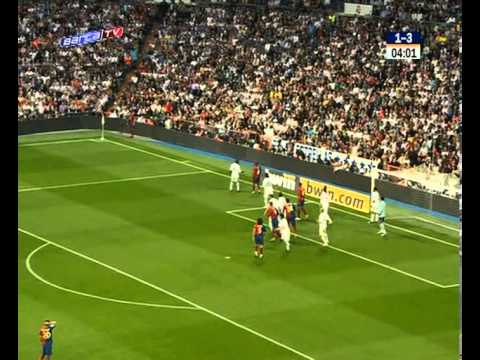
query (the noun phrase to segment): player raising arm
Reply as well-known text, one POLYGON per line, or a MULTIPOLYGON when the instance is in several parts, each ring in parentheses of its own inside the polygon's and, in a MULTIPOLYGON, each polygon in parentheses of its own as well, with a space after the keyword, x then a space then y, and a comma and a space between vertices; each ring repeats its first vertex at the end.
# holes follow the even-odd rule
POLYGON ((327 190, 327 186, 324 186, 320 196, 320 202, 321 212, 325 213, 329 224, 332 224, 332 221, 328 213, 330 198, 329 194, 327 190))
POLYGON ((265 172, 265 177, 262 183, 262 186, 264 190, 264 204, 266 208, 268 205, 269 199, 272 194, 273 196, 274 191, 273 188, 273 184, 269 176, 269 173, 265 172))
POLYGON ((305 219, 308 219, 308 215, 305 208, 305 190, 301 182, 299 185, 297 189, 297 201, 298 215, 301 219, 302 212, 305 216, 305 219))
POLYGON ((236 189, 238 193, 240 191, 239 184, 239 178, 242 171, 240 167, 239 162, 237 159, 235 162, 230 165, 231 178, 230 185, 230 191, 234 190, 233 189, 233 185, 236 184, 236 189))
POLYGON ((263 258, 264 240, 264 235, 266 231, 264 226, 263 224, 263 220, 262 218, 258 218, 255 225, 253 227, 253 233, 252 233, 255 246, 255 249, 254 254, 256 257, 263 258))
POLYGON ((42 353, 38 360, 50 360, 51 356, 53 352, 53 337, 52 332, 56 325, 56 321, 45 320, 40 329, 39 336, 40 334, 40 340, 42 347, 42 353))
POLYGON ((260 184, 261 172, 261 168, 258 162, 255 162, 254 165, 252 172, 252 193, 258 192, 259 194, 260 192, 260 184))

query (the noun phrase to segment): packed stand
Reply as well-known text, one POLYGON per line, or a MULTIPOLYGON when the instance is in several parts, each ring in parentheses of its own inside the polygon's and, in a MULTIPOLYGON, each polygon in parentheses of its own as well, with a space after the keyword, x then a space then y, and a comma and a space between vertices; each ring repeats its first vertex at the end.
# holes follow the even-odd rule
POLYGON ((293 153, 294 142, 300 142, 365 158, 379 160, 379 168, 414 166, 424 164, 438 171, 448 173, 457 169, 459 145, 458 129, 459 125, 460 58, 459 53, 460 28, 458 22, 444 25, 425 24, 414 19, 399 21, 368 18, 336 17, 329 13, 301 14, 294 12, 237 8, 194 8, 189 15, 174 9, 159 27, 157 39, 148 51, 140 72, 115 104, 112 116, 136 116, 139 121, 146 121, 222 141, 246 145, 291 156, 302 155, 293 153), (384 34, 389 31, 419 30, 425 38, 422 61, 392 62, 384 60, 384 34))
POLYGON ((145 35, 145 26, 152 8, 142 2, 124 2, 120 3, 112 1, 78 0, 69 1, 67 5, 60 0, 46 2, 35 2, 18 6, 18 120, 26 120, 38 117, 54 117, 70 113, 94 111, 96 107, 106 102, 125 74, 138 59, 140 41, 145 35), (124 26, 124 35, 120 38, 109 38, 97 43, 74 48, 61 48, 58 41, 63 37, 94 30, 113 28, 117 26, 124 26))

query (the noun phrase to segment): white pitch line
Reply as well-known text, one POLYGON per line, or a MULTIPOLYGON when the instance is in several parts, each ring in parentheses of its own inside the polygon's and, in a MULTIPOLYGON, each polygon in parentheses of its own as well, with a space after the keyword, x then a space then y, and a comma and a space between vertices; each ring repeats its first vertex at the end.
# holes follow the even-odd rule
POLYGON ((26 230, 18 228, 19 231, 46 243, 61 249, 75 255, 104 267, 156 290, 170 296, 207 313, 247 332, 263 339, 295 354, 305 359, 311 360, 315 360, 314 358, 299 351, 285 344, 271 338, 246 326, 242 325, 237 322, 195 303, 179 295, 144 280, 138 277, 107 264, 74 250, 44 238, 26 230))
MULTIPOLYGON (((336 247, 332 245, 328 245, 328 247, 339 252, 346 254, 351 256, 379 266, 387 269, 421 281, 437 287, 443 288, 446 286, 441 284, 404 271, 392 266, 384 264, 375 260, 371 259, 343 249, 336 247)), ((299 234, 297 233, 292 233, 292 235, 296 236, 310 242, 318 244, 323 246, 323 243, 299 234)), ((255 220, 233 212, 228 212, 228 214, 254 223, 255 220)))
POLYGON ((80 183, 57 185, 38 187, 22 188, 18 189, 18 192, 26 192, 46 190, 57 189, 69 188, 85 186, 104 184, 125 182, 146 180, 151 179, 174 177, 192 175, 198 174, 207 173, 206 171, 197 171, 193 172, 188 172, 165 174, 138 177, 124 178, 96 181, 80 183))
POLYGON ((432 224, 454 231, 459 231, 459 227, 457 227, 457 228, 442 224, 442 223, 435 222, 421 217, 415 216, 414 217, 414 218, 420 221, 421 221, 432 224))
POLYGON ((85 139, 80 139, 62 140, 54 141, 36 142, 30 143, 18 144, 19 147, 26 147, 39 146, 50 145, 63 144, 76 143, 85 142, 89 142, 93 140, 92 138, 83 138, 85 139))
POLYGON ((194 307, 188 306, 180 306, 161 304, 138 302, 123 300, 112 298, 104 297, 83 292, 78 291, 61 286, 53 283, 45 279, 36 273, 32 268, 31 263, 31 259, 37 252, 51 244, 46 243, 30 252, 26 259, 25 263, 26 267, 30 274, 43 283, 59 290, 77 295, 104 301, 123 304, 150 307, 170 309, 181 310, 200 310, 194 307))
MULTIPOLYGON (((387 226, 401 231, 422 237, 446 245, 457 248, 461 247, 460 246, 456 244, 443 240, 434 237, 421 233, 394 225, 386 223, 384 224, 387 226)), ((369 219, 368 217, 357 214, 341 209, 334 207, 330 207, 333 209, 337 211, 345 213, 364 219, 369 219)))
POLYGON ((227 211, 225 212, 229 213, 243 212, 255 210, 265 209, 265 206, 261 207, 258 207, 248 208, 232 210, 227 211))
POLYGON ((461 285, 459 284, 453 284, 449 285, 444 285, 441 287, 446 288, 451 288, 458 287, 461 285))
MULTIPOLYGON (((136 151, 167 160, 178 163, 200 170, 208 171, 209 173, 224 177, 229 179, 231 176, 222 173, 206 169, 199 166, 184 162, 162 155, 153 152, 128 145, 109 139, 105 139, 105 141, 110 143, 130 149, 136 151)), ((430 236, 407 229, 397 226, 385 223, 385 225, 395 229, 423 237, 452 247, 459 248, 459 245, 455 244, 430 236)), ((361 215, 348 211, 332 206, 330 207, 332 209, 354 216, 364 219, 369 219, 368 217, 361 215)), ((246 180, 240 179, 240 182, 248 184, 251 184, 251 182, 246 180)), ((296 194, 286 191, 282 191, 287 194, 296 196, 296 194)))

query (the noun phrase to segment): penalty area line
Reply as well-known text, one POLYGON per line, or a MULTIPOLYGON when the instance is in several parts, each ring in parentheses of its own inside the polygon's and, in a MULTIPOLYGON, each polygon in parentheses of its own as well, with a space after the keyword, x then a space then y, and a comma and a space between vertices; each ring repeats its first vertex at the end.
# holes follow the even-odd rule
POLYGON ((129 273, 100 261, 82 253, 47 239, 31 232, 18 227, 18 231, 37 239, 43 242, 90 261, 131 279, 160 292, 168 295, 189 305, 205 312, 211 315, 251 334, 261 338, 286 350, 297 355, 302 358, 310 360, 315 360, 313 357, 299 351, 279 341, 273 339, 263 334, 209 309, 159 286, 158 286, 129 273))
MULTIPOLYGON (((105 139, 105 141, 128 149, 173 162, 177 163, 200 170, 204 170, 212 174, 226 178, 230 180, 230 176, 216 171, 211 170, 186 162, 179 160, 163 155, 119 142, 114 140, 109 139, 105 139)), ((424 234, 404 228, 386 223, 385 224, 386 226, 408 233, 416 235, 452 247, 459 248, 459 245, 446 241, 424 234)), ((341 212, 360 218, 368 220, 368 217, 345 210, 339 208, 334 206, 330 206, 330 208, 335 210, 341 212)), ((247 184, 251 184, 251 182, 240 178, 240 182, 247 184)), ((283 193, 296 196, 295 194, 287 191, 283 193)), ((319 201, 318 200, 315 202, 311 201, 311 203, 315 203, 319 201)))
MULTIPOLYGON (((386 264, 380 262, 363 256, 340 248, 330 244, 326 246, 334 250, 345 254, 376 265, 381 267, 401 274, 406 276, 440 288, 453 287, 449 285, 443 285, 433 281, 407 272, 386 264)), ((318 244, 324 246, 321 242, 315 240, 297 233, 292 233, 292 235, 313 243, 318 244)), ((238 214, 234 212, 227 212, 228 214, 254 223, 256 220, 238 214)))

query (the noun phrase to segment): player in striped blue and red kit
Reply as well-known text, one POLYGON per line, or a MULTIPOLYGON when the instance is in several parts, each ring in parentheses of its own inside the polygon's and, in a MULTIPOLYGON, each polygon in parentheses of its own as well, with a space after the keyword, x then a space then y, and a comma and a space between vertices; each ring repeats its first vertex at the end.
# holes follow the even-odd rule
POLYGON ((264 213, 264 216, 267 216, 270 220, 270 225, 273 236, 275 236, 269 241, 275 241, 276 239, 280 239, 279 224, 279 218, 278 220, 279 213, 274 202, 275 201, 270 201, 269 204, 264 213))
POLYGON ((266 231, 265 227, 263 224, 263 220, 262 218, 258 218, 255 225, 253 227, 253 237, 255 245, 255 250, 254 254, 256 257, 263 258, 264 240, 264 235, 266 231))
POLYGON ((42 347, 42 354, 39 358, 39 360, 50 360, 52 353, 53 343, 53 339, 52 332, 56 325, 56 321, 45 320, 41 327, 39 334, 40 336, 40 340, 42 347))

